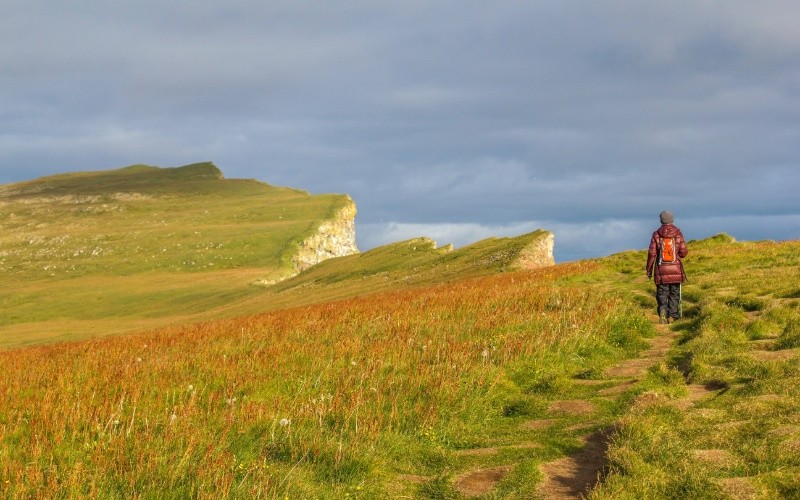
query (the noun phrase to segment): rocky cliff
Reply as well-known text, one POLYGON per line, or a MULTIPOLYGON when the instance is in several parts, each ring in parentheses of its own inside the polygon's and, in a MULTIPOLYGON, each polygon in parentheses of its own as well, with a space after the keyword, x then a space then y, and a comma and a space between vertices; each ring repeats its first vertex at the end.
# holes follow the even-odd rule
POLYGON ((553 251, 554 247, 554 233, 547 231, 539 231, 533 233, 536 237, 532 238, 530 242, 521 249, 512 263, 512 267, 519 269, 531 269, 541 267, 551 266, 555 264, 553 251))
POLYGON ((296 272, 300 272, 328 259, 352 254, 359 253, 355 239, 355 225, 356 207, 354 202, 348 197, 345 205, 337 210, 332 218, 322 221, 314 234, 305 238, 299 243, 297 252, 292 256, 292 264, 296 272))

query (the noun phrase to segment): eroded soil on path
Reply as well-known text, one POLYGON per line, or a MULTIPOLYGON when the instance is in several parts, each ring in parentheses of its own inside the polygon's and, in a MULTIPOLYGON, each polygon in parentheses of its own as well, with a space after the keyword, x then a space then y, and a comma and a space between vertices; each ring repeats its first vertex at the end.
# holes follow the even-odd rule
MULTIPOLYGON (((606 454, 609 442, 614 433, 613 424, 586 437, 586 445, 578 452, 570 456, 543 464, 541 468, 544 478, 538 489, 539 497, 549 499, 567 499, 582 498, 601 480, 608 464, 606 454)), ((635 385, 646 373, 649 368, 665 360, 668 352, 677 338, 677 334, 664 325, 658 325, 656 329, 659 335, 650 340, 650 347, 635 358, 626 360, 604 371, 605 380, 614 381, 611 385, 598 391, 596 395, 612 397, 620 395, 635 385)), ((687 384, 687 396, 673 401, 675 405, 683 409, 689 409, 698 402, 716 393, 721 387, 687 384)), ((724 455, 716 450, 699 450, 698 454, 709 460, 725 460, 724 455)))
POLYGON ((610 438, 613 433, 613 428, 609 427, 593 433, 585 438, 585 446, 578 452, 570 456, 546 463, 541 466, 544 480, 539 488, 540 495, 544 498, 580 498, 590 491, 600 479, 607 464, 606 455, 610 438))
MULTIPOLYGON (((577 452, 570 456, 545 463, 540 467, 544 478, 537 491, 541 498, 552 499, 565 499, 582 498, 601 480, 608 463, 606 455, 609 442, 614 432, 614 426, 608 426, 584 437, 585 445, 577 452)), ((612 397, 620 395, 633 386, 647 371, 650 367, 664 360, 668 351, 677 336, 664 325, 659 325, 657 329, 658 335, 649 341, 650 346, 637 357, 626 360, 605 370, 603 381, 612 381, 608 387, 598 390, 596 395, 612 397)), ((577 405, 576 401, 570 401, 569 405, 577 405)), ((590 401, 585 401, 585 405, 590 405, 590 401)))
MULTIPOLYGON (((568 399, 552 402, 547 409, 547 417, 523 422, 518 427, 522 436, 534 431, 544 435, 558 433, 577 435, 580 445, 576 452, 540 464, 542 480, 535 490, 536 497, 547 499, 569 499, 582 498, 602 480, 608 466, 607 451, 615 431, 613 423, 603 422, 603 418, 597 414, 597 405, 614 400, 633 387, 647 372, 649 368, 664 361, 677 336, 667 325, 656 325, 657 335, 649 341, 650 346, 635 358, 626 360, 605 370, 601 379, 593 380, 576 380, 574 385, 584 387, 592 395, 584 399, 568 399)), ((476 463, 473 468, 468 467, 453 479, 453 488, 464 498, 475 498, 498 493, 499 484, 513 472, 518 463, 512 459, 503 464, 503 459, 515 450, 531 450, 531 454, 543 449, 543 445, 531 440, 529 434, 526 440, 452 452, 455 458, 476 463), (501 463, 493 466, 478 466, 480 461, 501 463)), ((688 393, 683 399, 674 400, 674 404, 687 410, 720 388, 697 385, 687 385, 688 393)), ((718 450, 698 450, 698 455, 709 461, 726 459, 718 450)))

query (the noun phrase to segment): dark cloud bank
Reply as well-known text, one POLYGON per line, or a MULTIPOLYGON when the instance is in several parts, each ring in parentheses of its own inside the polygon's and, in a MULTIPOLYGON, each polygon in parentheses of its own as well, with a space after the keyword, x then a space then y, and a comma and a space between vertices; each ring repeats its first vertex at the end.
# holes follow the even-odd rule
POLYGON ((557 259, 563 261, 644 247, 662 209, 671 209, 689 239, 727 232, 740 239, 796 239, 800 233, 800 205, 795 194, 800 183, 800 55, 800 3, 779 1, 607 2, 336 2, 310 7, 296 2, 138 2, 123 6, 99 2, 11 1, 0 7, 0 182, 12 182, 57 172, 111 168, 136 163, 172 166, 212 159, 229 177, 243 177, 320 192, 347 192, 359 203, 359 245, 362 249, 418 235, 462 245, 487 236, 514 235, 541 227, 555 231, 557 259))

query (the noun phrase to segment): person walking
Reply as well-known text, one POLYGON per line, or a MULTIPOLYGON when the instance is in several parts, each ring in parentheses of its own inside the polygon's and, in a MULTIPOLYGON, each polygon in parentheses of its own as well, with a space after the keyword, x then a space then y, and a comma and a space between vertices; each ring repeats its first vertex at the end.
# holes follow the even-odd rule
POLYGON ((685 258, 689 254, 681 230, 674 223, 674 215, 668 211, 662 211, 659 216, 661 224, 660 228, 653 232, 649 246, 646 267, 647 279, 653 278, 656 285, 656 299, 660 323, 670 323, 679 317, 679 308, 681 297, 681 287, 686 278, 681 259, 685 258))

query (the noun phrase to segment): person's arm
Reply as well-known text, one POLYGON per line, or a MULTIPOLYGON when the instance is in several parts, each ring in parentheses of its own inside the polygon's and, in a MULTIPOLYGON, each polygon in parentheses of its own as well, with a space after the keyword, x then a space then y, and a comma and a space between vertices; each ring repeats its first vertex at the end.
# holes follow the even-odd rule
POLYGON ((685 238, 683 237, 682 233, 680 233, 680 237, 678 241, 678 255, 681 259, 682 258, 686 257, 688 254, 688 250, 687 246, 685 242, 685 238))
POLYGON ((651 241, 648 250, 648 256, 646 265, 646 269, 647 277, 651 279, 652 275, 657 253, 657 244, 656 237, 655 233, 651 236, 651 241))

